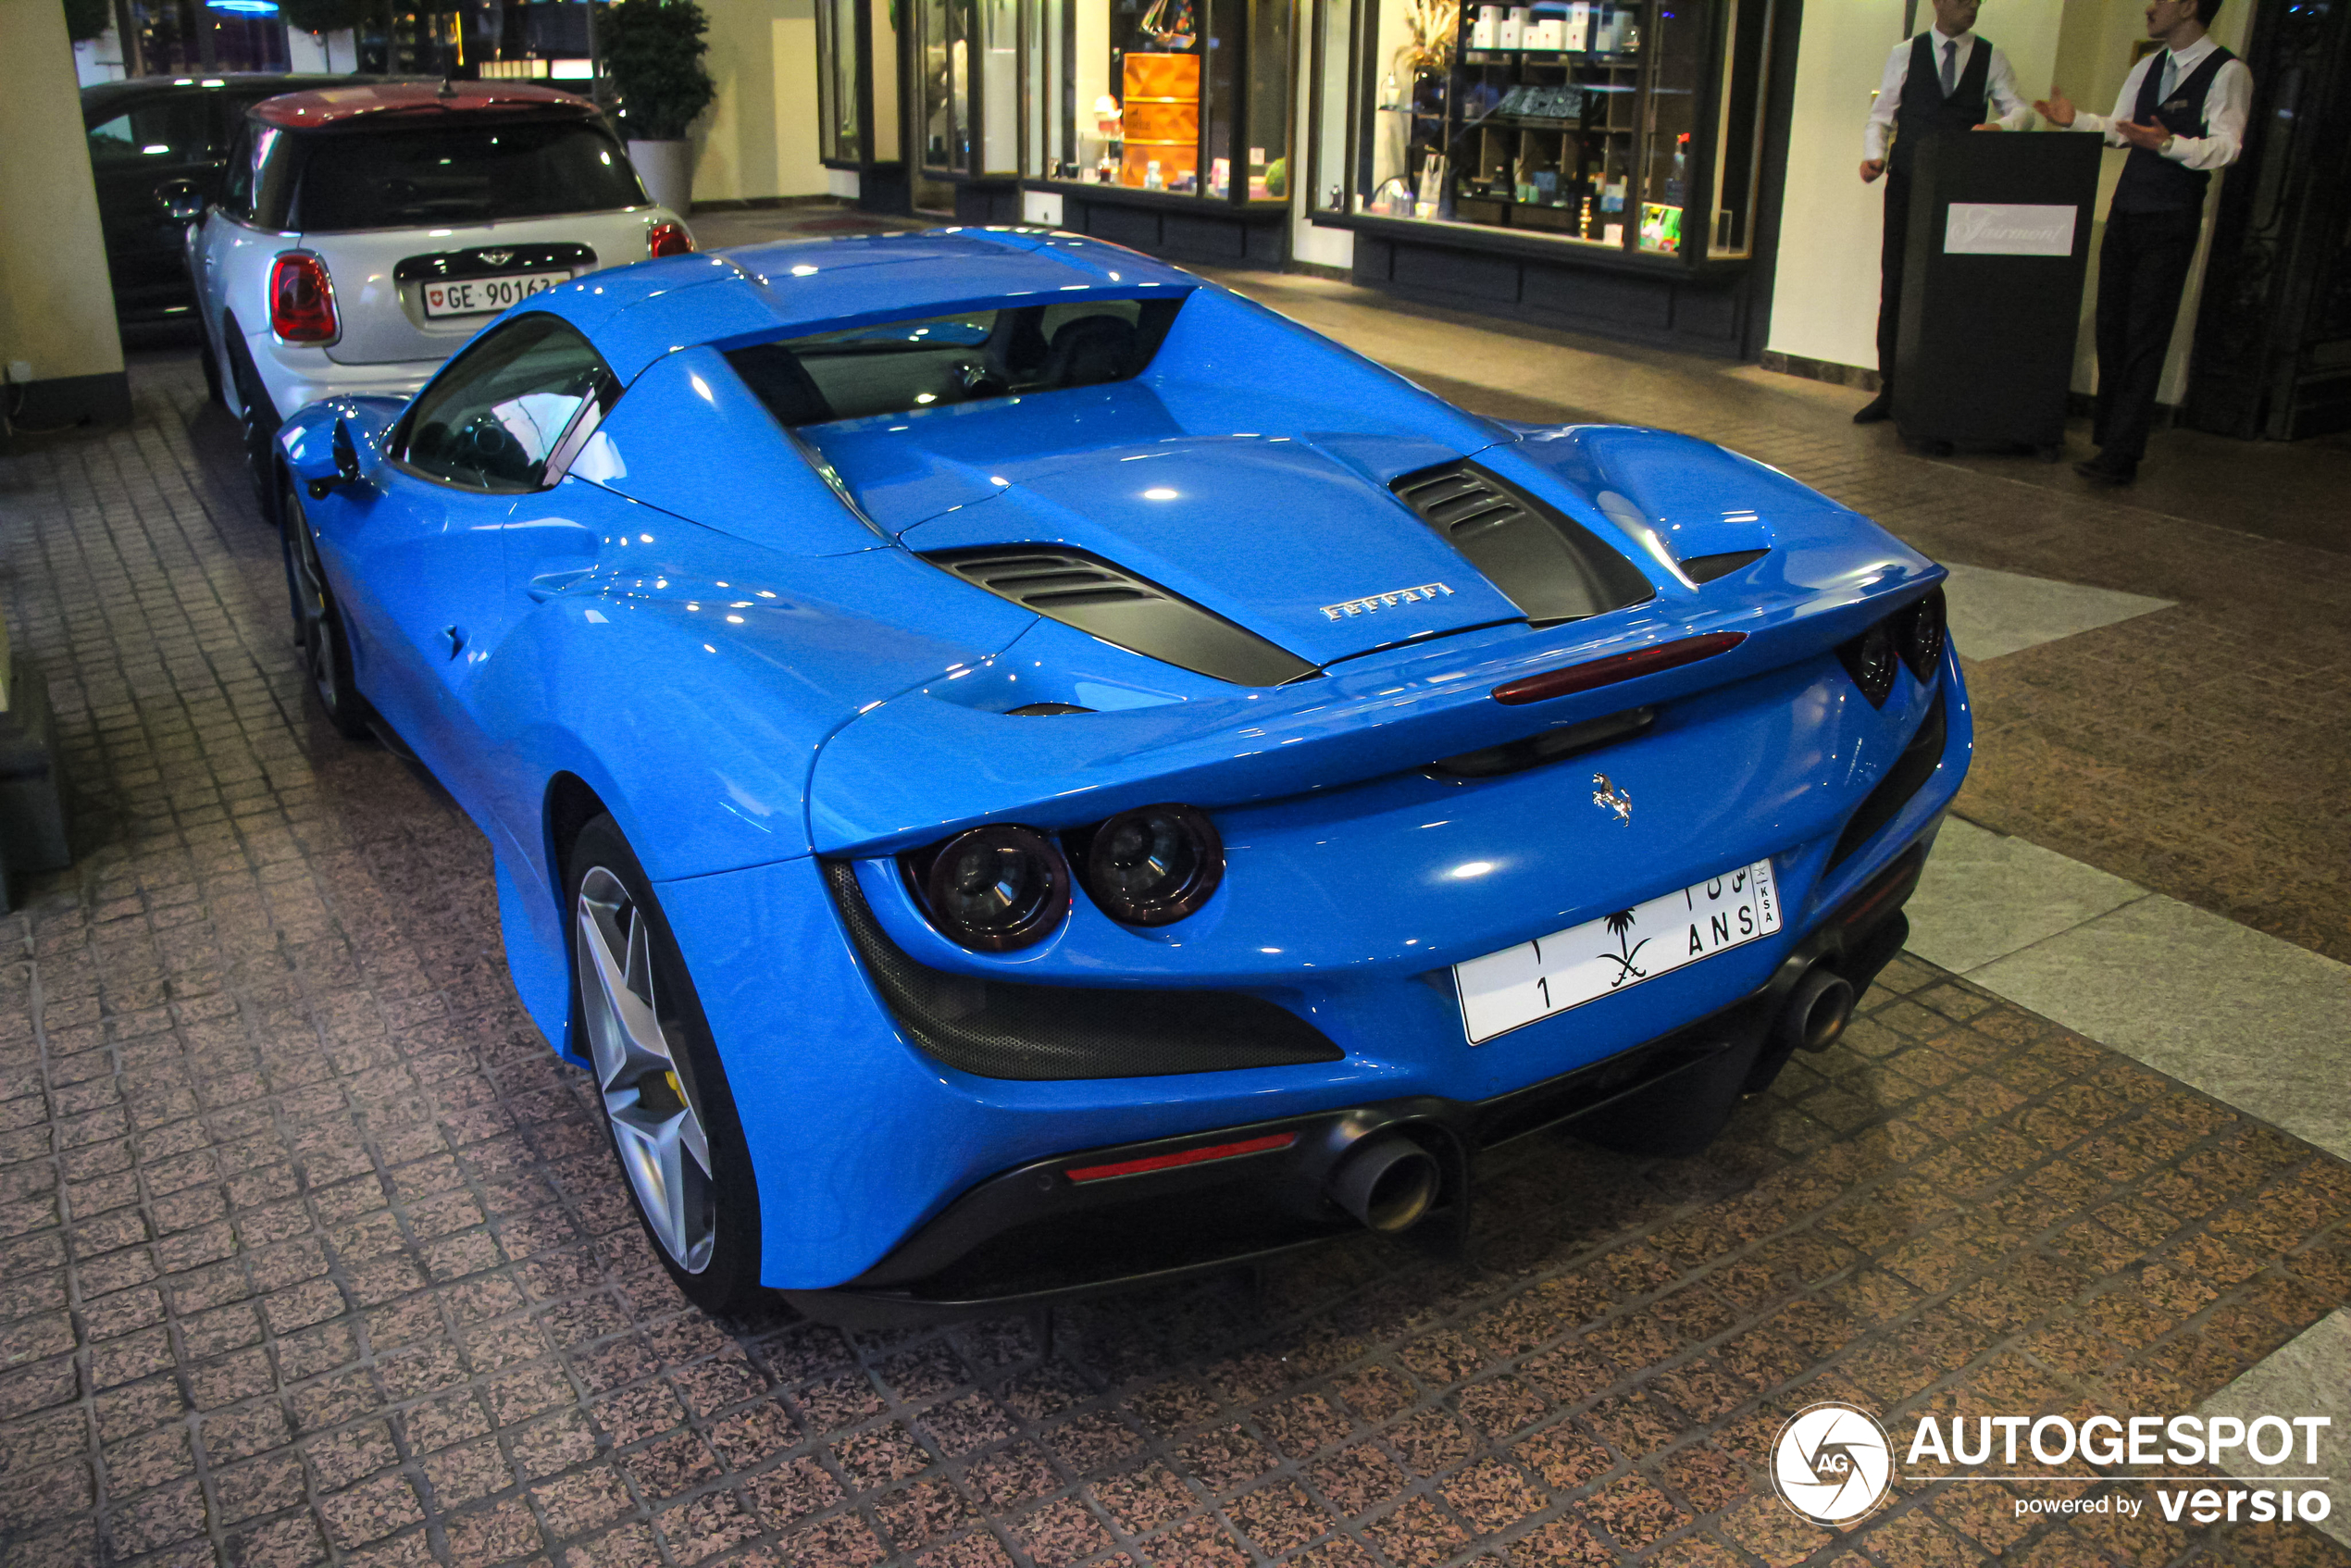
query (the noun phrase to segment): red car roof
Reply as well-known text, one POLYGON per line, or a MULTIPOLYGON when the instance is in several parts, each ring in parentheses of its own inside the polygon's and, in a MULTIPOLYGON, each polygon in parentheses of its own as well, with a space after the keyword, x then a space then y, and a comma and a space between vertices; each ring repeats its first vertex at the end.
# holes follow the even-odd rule
POLYGON ((495 109, 510 111, 547 106, 563 106, 592 113, 596 106, 588 99, 554 89, 518 82, 491 81, 386 82, 292 93, 261 101, 249 113, 266 123, 287 128, 312 129, 346 123, 361 117, 381 115, 425 116, 495 109))

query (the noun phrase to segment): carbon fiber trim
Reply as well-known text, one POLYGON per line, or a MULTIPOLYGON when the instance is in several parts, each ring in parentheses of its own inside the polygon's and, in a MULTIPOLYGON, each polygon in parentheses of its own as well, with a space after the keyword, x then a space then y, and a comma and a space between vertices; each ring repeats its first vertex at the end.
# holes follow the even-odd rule
POLYGON ((947 1065, 981 1077, 1025 1080, 1134 1077, 1337 1061, 1345 1054, 1316 1028, 1282 1007, 1251 996, 1225 991, 1057 987, 997 982, 942 973, 915 963, 891 941, 871 912, 849 862, 825 861, 823 871, 845 928, 894 1019, 920 1049, 947 1065))

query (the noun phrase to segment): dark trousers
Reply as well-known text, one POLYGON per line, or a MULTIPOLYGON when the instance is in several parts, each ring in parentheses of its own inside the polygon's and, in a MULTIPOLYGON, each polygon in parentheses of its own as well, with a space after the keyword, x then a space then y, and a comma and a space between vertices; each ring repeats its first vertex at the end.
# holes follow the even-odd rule
POLYGON ((2098 380, 2094 432, 2103 463, 2134 466, 2143 456, 2153 418, 2159 380, 2201 225, 2200 207, 2154 212, 2109 212, 2100 255, 2096 330, 2098 380))
POLYGON ((1910 177, 1889 170, 1885 177, 1885 209, 1881 260, 1881 303, 1877 331, 1877 344, 1882 390, 1890 391, 1893 386, 1899 318, 1900 298, 1911 192, 1910 177))

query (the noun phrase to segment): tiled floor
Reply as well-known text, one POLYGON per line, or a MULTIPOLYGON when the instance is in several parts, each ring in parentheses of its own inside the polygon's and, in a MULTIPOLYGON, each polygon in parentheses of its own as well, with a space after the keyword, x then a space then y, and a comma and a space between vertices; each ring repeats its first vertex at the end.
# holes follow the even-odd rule
MULTIPOLYGON (((1474 1267, 1368 1238, 1237 1279, 1058 1313, 1049 1343, 1026 1320, 852 1339, 787 1319, 717 1325, 682 1308, 628 1213, 581 1088, 525 1025, 503 975, 485 844, 387 753, 338 741, 305 696, 286 639, 275 544, 248 516, 227 429, 183 360, 139 365, 135 429, 0 462, 0 599, 54 686, 82 809, 82 860, 0 930, 0 1563, 126 1562, 1172 1564, 1752 1563, 2349 1564, 2351 1552, 2301 1524, 2179 1529, 2159 1518, 2018 1519, 2007 1485, 1904 1482, 1893 1505, 1845 1536, 1805 1526, 1773 1498, 1757 1461, 1782 1416, 1816 1398, 1851 1398, 1885 1414, 2189 1411, 2351 1298, 2351 1167, 1945 974, 1905 960, 1842 1045, 1796 1064, 1703 1160, 1639 1163, 1546 1136, 1486 1165, 1474 1267)), ((1897 489, 1909 460, 1851 458, 1856 475, 1897 489)))

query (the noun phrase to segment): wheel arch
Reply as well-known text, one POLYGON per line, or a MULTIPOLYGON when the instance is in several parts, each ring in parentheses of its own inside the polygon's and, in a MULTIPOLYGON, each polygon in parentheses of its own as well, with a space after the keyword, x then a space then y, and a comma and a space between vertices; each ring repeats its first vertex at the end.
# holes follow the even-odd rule
POLYGON ((560 916, 565 867, 570 852, 584 827, 598 815, 609 814, 609 809, 592 786, 575 773, 566 770, 555 773, 550 779, 544 792, 542 819, 547 864, 552 874, 550 877, 560 916))

